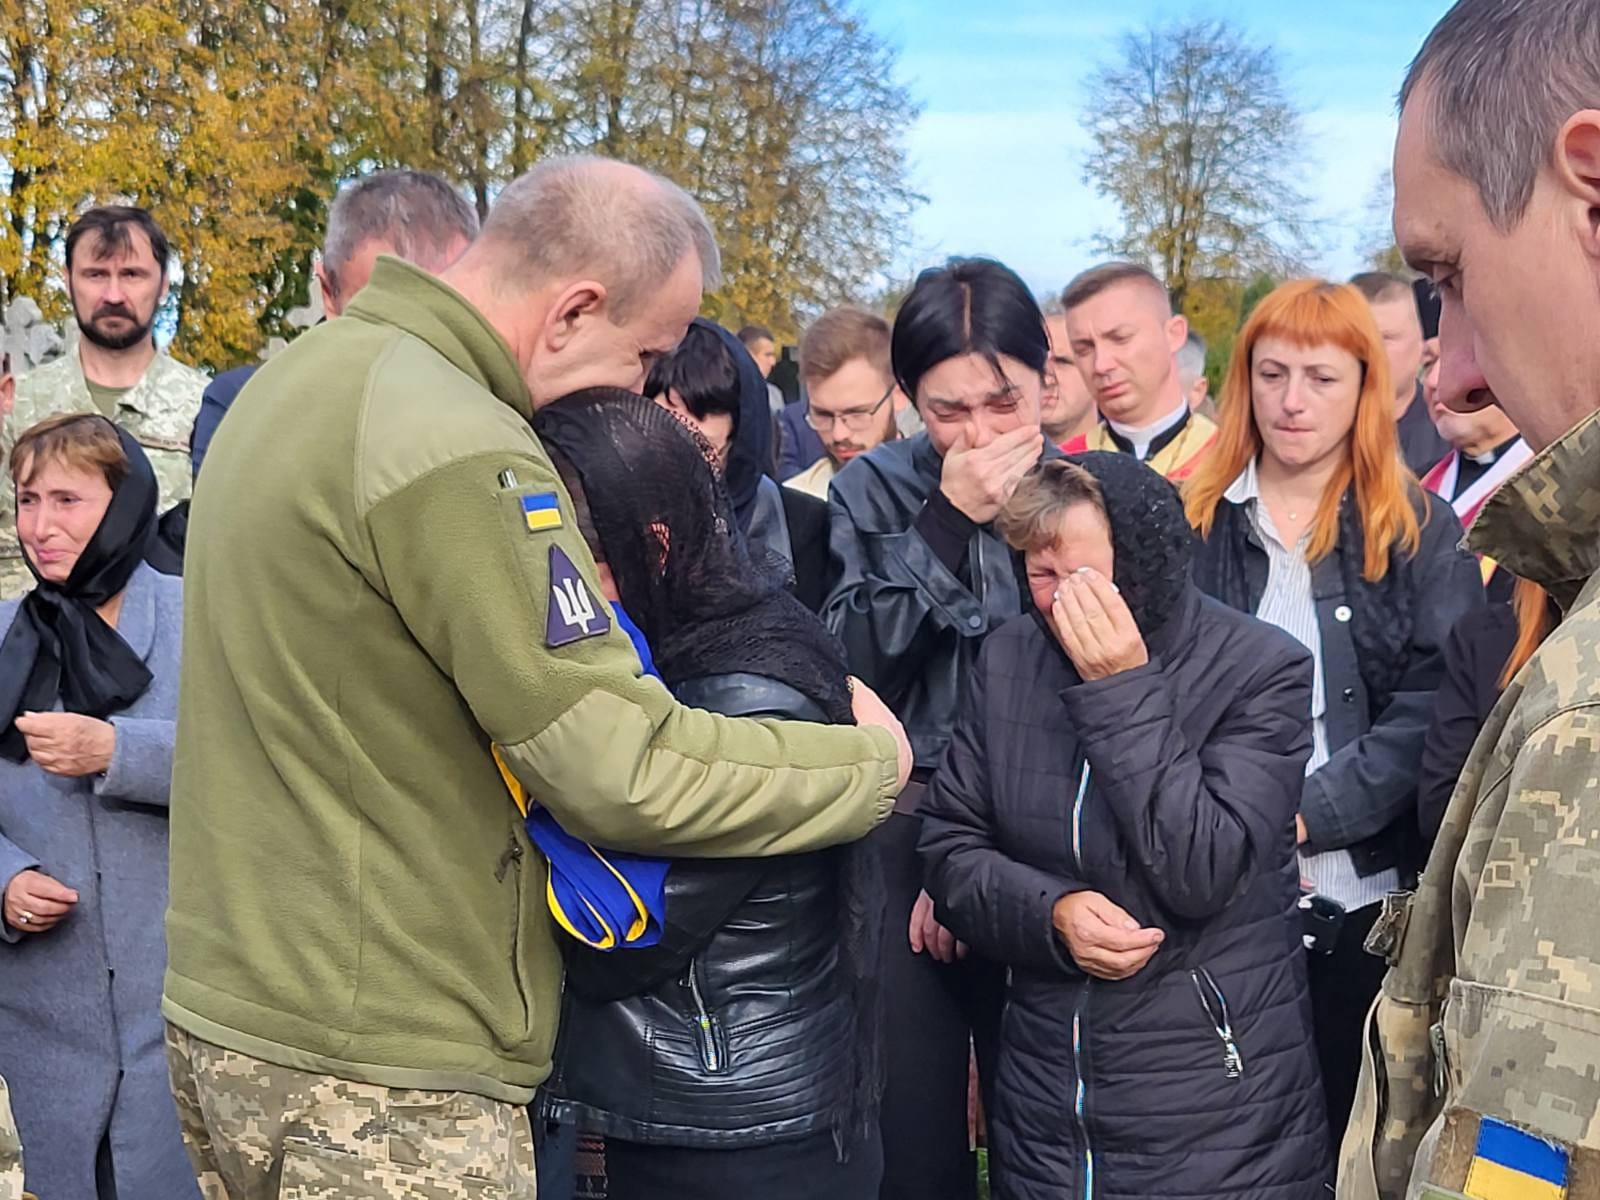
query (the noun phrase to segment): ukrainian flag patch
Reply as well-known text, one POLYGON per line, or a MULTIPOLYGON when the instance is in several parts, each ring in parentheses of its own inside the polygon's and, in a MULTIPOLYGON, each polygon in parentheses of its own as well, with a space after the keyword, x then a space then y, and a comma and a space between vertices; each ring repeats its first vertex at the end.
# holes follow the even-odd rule
POLYGON ((1465 1194, 1473 1200, 1564 1200, 1567 1194, 1568 1154, 1563 1147, 1500 1121, 1485 1117, 1480 1122, 1477 1144, 1467 1177, 1465 1194))
POLYGON ((529 531, 536 532, 558 529, 562 527, 563 523, 558 497, 555 491, 522 496, 520 500, 523 517, 529 531))

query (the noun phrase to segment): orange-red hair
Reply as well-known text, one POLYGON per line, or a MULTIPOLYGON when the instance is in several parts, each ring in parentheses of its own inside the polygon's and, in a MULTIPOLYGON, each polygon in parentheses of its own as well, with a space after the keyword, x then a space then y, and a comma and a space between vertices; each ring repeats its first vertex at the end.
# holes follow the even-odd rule
POLYGON ((1548 595, 1540 586, 1519 576, 1514 585, 1512 605, 1517 627, 1517 640, 1497 681, 1502 691, 1530 659, 1555 626, 1548 595))
POLYGON ((1375 582, 1387 574, 1392 549, 1398 545, 1410 556, 1420 547, 1420 525, 1412 493, 1420 486, 1400 460, 1387 355, 1367 302, 1353 286, 1308 279, 1291 281, 1278 287, 1259 304, 1243 327, 1234 348, 1218 404, 1220 426, 1214 444, 1184 488, 1185 514, 1202 536, 1208 536, 1223 495, 1263 446, 1253 410, 1251 389, 1254 346, 1264 337, 1278 337, 1302 348, 1332 345, 1351 353, 1362 364, 1363 375, 1354 424, 1341 465, 1325 489, 1311 527, 1306 556, 1312 563, 1322 560, 1338 543, 1340 502, 1352 486, 1364 534, 1363 578, 1375 582))

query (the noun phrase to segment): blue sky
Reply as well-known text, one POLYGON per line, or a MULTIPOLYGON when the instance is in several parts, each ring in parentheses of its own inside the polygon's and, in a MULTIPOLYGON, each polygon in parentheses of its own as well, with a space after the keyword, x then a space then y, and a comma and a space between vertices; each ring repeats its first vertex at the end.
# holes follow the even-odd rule
POLYGON ((914 218, 909 270, 955 253, 990 253, 1016 268, 1037 291, 1055 290, 1096 259, 1090 238, 1116 226, 1116 211, 1081 180, 1088 142, 1080 126, 1084 83, 1099 62, 1114 54, 1119 34, 1157 20, 1223 16, 1278 48, 1288 89, 1308 114, 1305 187, 1321 225, 1320 244, 1301 249, 1306 260, 1327 274, 1347 275, 1361 266, 1359 247, 1370 229, 1369 200, 1392 152, 1394 99, 1406 65, 1450 0, 1198 0, 861 0, 864 14, 875 31, 901 48, 898 77, 926 107, 907 140, 915 185, 929 200, 914 218))

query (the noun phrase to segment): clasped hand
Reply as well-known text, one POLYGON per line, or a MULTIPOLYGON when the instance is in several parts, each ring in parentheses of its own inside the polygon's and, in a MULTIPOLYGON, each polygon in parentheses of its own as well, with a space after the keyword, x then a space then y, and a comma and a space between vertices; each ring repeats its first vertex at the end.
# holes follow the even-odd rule
POLYGON ((23 735, 30 759, 43 770, 57 776, 78 777, 100 774, 109 769, 115 745, 116 729, 110 723, 80 714, 57 712, 26 713, 16 718, 15 727, 23 735))
POLYGON ((1142 928, 1132 916, 1101 893, 1081 891, 1063 897, 1055 903, 1052 914, 1052 924, 1074 961, 1087 974, 1104 980, 1124 980, 1142 970, 1163 943, 1165 934, 1158 928, 1142 928))

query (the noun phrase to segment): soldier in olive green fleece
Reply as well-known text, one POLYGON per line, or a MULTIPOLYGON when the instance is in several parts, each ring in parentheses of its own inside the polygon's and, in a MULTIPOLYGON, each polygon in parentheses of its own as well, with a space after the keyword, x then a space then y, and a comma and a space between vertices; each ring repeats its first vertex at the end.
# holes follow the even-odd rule
MULTIPOLYGON (((495 1169, 469 1171, 520 1197, 531 1191, 523 1106, 549 1070, 562 970, 539 860, 489 753, 492 742, 533 796, 576 836, 607 847, 680 856, 782 855, 857 839, 885 817, 903 780, 904 741, 887 730, 741 722, 679 707, 657 681, 641 677, 628 638, 611 623, 566 494, 532 430, 530 385, 551 347, 581 346, 599 358, 631 339, 634 368, 648 340, 679 338, 700 293, 676 272, 651 294, 679 296, 671 313, 643 300, 632 323, 595 325, 583 284, 545 290, 499 317, 507 337, 459 292, 414 267, 386 257, 343 318, 306 334, 249 381, 211 446, 189 533, 183 682, 173 790, 165 1016, 176 1029, 169 1049, 180 1106, 200 1115, 188 1138, 207 1195, 275 1196, 276 1180, 351 1161, 371 1176, 363 1150, 322 1136, 352 1111, 339 1082, 374 1085, 396 1105, 456 1105, 452 1092, 490 1101, 477 1152, 495 1169), (310 1112, 298 1101, 239 1145, 215 1146, 232 1103, 217 1080, 244 1072, 257 1092, 285 1068, 284 1097, 300 1096, 304 1075, 327 1080, 310 1112), (558 291, 559 332, 532 335, 516 314, 558 291)), ((448 275, 492 308, 498 295, 481 281, 495 246, 495 209, 482 240, 448 275)), ((464 1169, 441 1145, 402 1167, 444 1194, 464 1169)), ((573 171, 618 175, 616 164, 556 161, 533 172, 547 183, 573 171)), ((639 171, 616 183, 676 196, 639 171)), ((353 1177, 347 1195, 387 1194, 353 1177)), ((500 204, 520 204, 529 191, 514 184, 500 204)))

